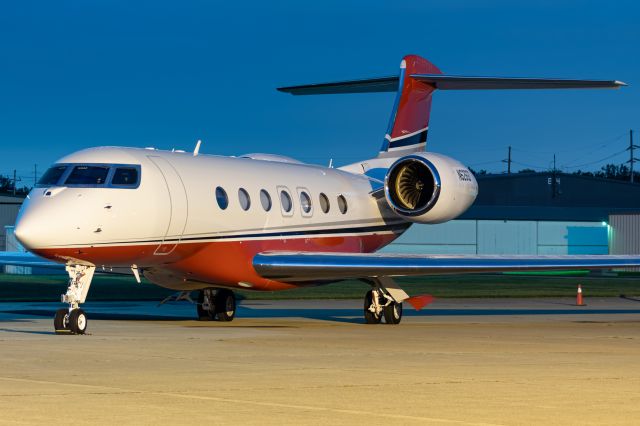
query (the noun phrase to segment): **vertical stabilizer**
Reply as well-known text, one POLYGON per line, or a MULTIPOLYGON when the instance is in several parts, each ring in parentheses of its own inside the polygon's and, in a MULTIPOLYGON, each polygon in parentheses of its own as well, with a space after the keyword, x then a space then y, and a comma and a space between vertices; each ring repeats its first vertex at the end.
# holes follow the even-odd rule
POLYGON ((391 115, 388 127, 379 156, 383 157, 390 156, 397 156, 418 151, 425 151, 432 96, 436 86, 427 82, 421 81, 411 76, 419 74, 443 74, 438 68, 422 57, 415 55, 406 55, 401 62, 397 94, 391 115))

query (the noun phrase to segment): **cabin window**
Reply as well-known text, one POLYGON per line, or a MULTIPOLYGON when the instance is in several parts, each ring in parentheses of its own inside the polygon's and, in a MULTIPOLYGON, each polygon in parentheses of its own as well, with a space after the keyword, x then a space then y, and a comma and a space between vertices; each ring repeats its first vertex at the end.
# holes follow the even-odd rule
POLYGON ((311 199, 308 193, 304 191, 300 191, 300 199, 301 207, 304 213, 310 213, 312 205, 311 204, 311 199))
POLYGON ((346 199, 343 195, 339 195, 337 199, 340 212, 343 214, 346 214, 347 210, 347 203, 346 199))
POLYGON ((264 189, 263 188, 260 192, 260 199, 262 206, 265 211, 270 211, 272 204, 271 198, 268 192, 264 189))
POLYGON ((280 198, 283 211, 287 213, 291 211, 293 206, 291 196, 284 190, 283 189, 280 193, 280 198))
POLYGON ((64 165, 59 166, 54 166, 48 169, 42 177, 38 180, 38 185, 44 185, 48 186, 52 185, 56 185, 66 170, 68 166, 64 165))
POLYGON ((80 166, 75 166, 65 183, 67 185, 103 185, 105 182, 109 171, 109 167, 101 166, 96 166, 78 165, 80 166))
POLYGON ((138 171, 136 168, 128 167, 118 167, 115 171, 111 183, 112 185, 135 186, 138 182, 138 171))
POLYGON ((228 197, 226 191, 221 187, 217 187, 215 193, 216 198, 218 205, 220 209, 225 210, 228 206, 228 197))
POLYGON ((328 198, 324 193, 320 193, 319 198, 320 205, 321 209, 325 214, 329 212, 330 208, 330 203, 328 198))
POLYGON ((250 197, 248 193, 244 188, 240 188, 238 192, 239 201, 242 209, 246 211, 250 208, 250 197))

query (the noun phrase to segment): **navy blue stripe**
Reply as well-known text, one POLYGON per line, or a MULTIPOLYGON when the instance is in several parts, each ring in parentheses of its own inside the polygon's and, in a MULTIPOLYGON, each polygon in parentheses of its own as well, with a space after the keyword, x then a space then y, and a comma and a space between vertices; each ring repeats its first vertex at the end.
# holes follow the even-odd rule
POLYGON ((354 228, 322 229, 302 231, 275 232, 267 233, 260 233, 233 235, 217 236, 190 237, 186 238, 176 238, 161 240, 151 240, 129 241, 102 243, 93 245, 133 244, 138 243, 165 243, 191 241, 211 240, 244 239, 263 237, 279 237, 298 236, 313 235, 334 234, 363 233, 389 231, 400 233, 404 232, 412 224, 405 221, 404 223, 385 225, 354 228))
POLYGON ((426 142, 427 137, 428 129, 424 129, 424 131, 401 140, 393 141, 389 142, 389 149, 394 148, 403 147, 407 146, 414 145, 426 142))

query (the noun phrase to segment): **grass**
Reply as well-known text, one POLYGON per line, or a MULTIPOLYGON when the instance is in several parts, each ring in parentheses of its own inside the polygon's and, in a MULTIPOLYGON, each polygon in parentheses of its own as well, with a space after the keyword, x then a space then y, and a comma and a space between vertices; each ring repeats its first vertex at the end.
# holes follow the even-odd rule
MULTIPOLYGON (((464 298, 479 297, 483 298, 550 297, 575 297, 577 285, 581 283, 585 297, 616 297, 622 294, 630 296, 640 295, 640 273, 622 273, 617 276, 589 275, 579 273, 575 275, 521 275, 506 274, 397 278, 398 283, 411 295, 430 294, 440 298, 464 298)), ((60 301, 60 295, 66 291, 66 275, 31 276, 0 274, 0 301, 60 301)), ((153 285, 144 279, 141 285, 136 283, 132 276, 95 275, 89 294, 89 301, 134 300, 159 300, 176 292, 153 285)), ((281 299, 335 299, 362 298, 369 286, 359 281, 345 281, 318 287, 310 287, 278 292, 262 292, 238 291, 240 298, 256 300, 281 299)))

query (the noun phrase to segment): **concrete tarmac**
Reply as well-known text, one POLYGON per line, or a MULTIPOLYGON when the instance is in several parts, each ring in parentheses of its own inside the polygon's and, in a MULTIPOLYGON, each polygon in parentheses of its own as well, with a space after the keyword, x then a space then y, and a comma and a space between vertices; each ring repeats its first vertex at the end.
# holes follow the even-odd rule
POLYGON ((239 309, 238 316, 232 323, 192 321, 194 306, 186 303, 158 307, 153 303, 87 303, 84 307, 89 316, 89 336, 59 336, 52 333, 52 314, 59 304, 37 303, 0 303, 0 424, 234 424, 315 424, 322 425, 363 424, 510 425, 533 424, 638 424, 640 420, 640 301, 629 299, 588 299, 588 307, 574 307, 571 299, 533 299, 439 300, 420 313, 407 309, 399 326, 362 324, 361 300, 335 301, 245 301, 239 309))

